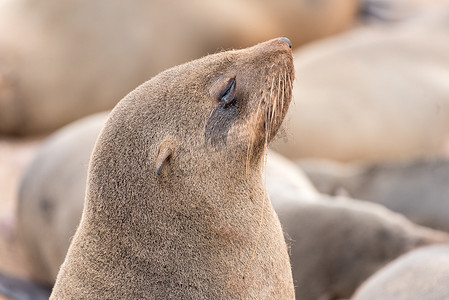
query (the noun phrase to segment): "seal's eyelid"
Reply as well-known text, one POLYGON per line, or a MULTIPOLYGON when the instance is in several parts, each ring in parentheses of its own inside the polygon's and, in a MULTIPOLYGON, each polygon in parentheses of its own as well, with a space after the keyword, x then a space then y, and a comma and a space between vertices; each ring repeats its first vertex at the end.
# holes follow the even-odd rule
POLYGON ((229 82, 226 88, 220 97, 220 102, 222 102, 226 104, 229 104, 234 101, 235 97, 236 82, 235 78, 232 78, 229 82))

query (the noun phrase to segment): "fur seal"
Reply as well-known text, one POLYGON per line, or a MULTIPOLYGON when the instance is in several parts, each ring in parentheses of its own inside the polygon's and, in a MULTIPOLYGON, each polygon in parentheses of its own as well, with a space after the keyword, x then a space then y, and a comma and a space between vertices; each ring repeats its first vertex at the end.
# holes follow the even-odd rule
POLYGON ((394 211, 401 213, 415 223, 436 229, 449 232, 449 188, 447 184, 449 177, 449 161, 445 159, 422 159, 415 161, 384 163, 365 165, 348 165, 330 161, 304 161, 299 164, 319 191, 326 194, 335 195, 342 191, 351 197, 378 203, 394 211))
POLYGON ((286 139, 278 139, 271 147, 289 159, 310 158, 332 159, 347 162, 374 162, 416 158, 424 156, 441 156, 449 136, 449 87, 447 83, 449 76, 449 58, 447 54, 449 48, 448 27, 445 23, 449 12, 447 5, 440 15, 439 22, 431 18, 413 19, 389 28, 358 28, 341 35, 314 43, 295 51, 295 63, 296 77, 302 79, 295 82, 293 103, 284 123, 289 133, 286 139))
POLYGON ((279 38, 246 49, 217 53, 165 71, 139 87, 119 102, 110 115, 97 141, 90 161, 85 204, 80 223, 57 277, 50 299, 77 298, 121 298, 259 299, 263 298, 294 299, 294 291, 287 249, 278 218, 268 200, 260 175, 262 160, 267 144, 277 131, 289 105, 294 71, 289 39, 279 38))
POLYGON ((23 251, 21 251, 17 235, 17 219, 16 210, 18 198, 17 193, 20 183, 21 178, 41 142, 42 138, 15 139, 17 138, 0 138, 0 235, 0 272, 17 276, 27 276, 28 274, 24 267, 25 267, 23 251))
POLYGON ((270 196, 273 195, 276 203, 275 206, 282 206, 284 201, 288 204, 291 201, 297 201, 298 193, 300 194, 300 198, 305 201, 308 200, 313 200, 319 196, 318 192, 312 183, 302 171, 294 165, 294 163, 272 150, 269 150, 265 171, 267 184, 267 190, 270 196))
POLYGON ((253 1, 229 0, 225 2, 218 0, 181 2, 170 0, 131 0, 126 2, 106 0, 89 1, 85 0, 49 1, 7 0, 0 10, 0 134, 15 134, 26 135, 52 131, 68 123, 86 115, 112 108, 127 92, 147 79, 165 69, 222 49, 246 47, 282 35, 293 36, 293 43, 297 45, 343 30, 356 21, 358 0, 337 1, 333 0, 313 2, 307 0, 253 1))
POLYGON ((448 267, 449 263, 449 244, 443 245, 424 247, 406 254, 384 267, 366 281, 357 291, 352 299, 355 300, 373 300, 377 299, 388 300, 422 300, 420 299, 432 300, 449 299, 449 271, 448 267))

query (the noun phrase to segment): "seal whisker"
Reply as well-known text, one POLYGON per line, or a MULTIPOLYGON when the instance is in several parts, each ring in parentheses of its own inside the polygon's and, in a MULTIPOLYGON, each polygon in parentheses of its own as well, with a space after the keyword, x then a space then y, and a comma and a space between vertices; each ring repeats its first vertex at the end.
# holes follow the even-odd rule
POLYGON ((252 152, 252 148, 254 143, 254 132, 251 132, 250 137, 248 143, 247 155, 245 164, 246 164, 245 168, 246 174, 247 177, 249 173, 250 160, 252 152))
POLYGON ((288 74, 289 85, 290 91, 293 89, 293 83, 292 83, 290 74, 288 74))
POLYGON ((276 92, 276 98, 274 92, 273 94, 273 99, 272 99, 270 104, 271 112, 270 126, 269 126, 271 129, 273 122, 275 122, 276 105, 277 101, 278 88, 279 87, 275 86, 276 92))
POLYGON ((272 109, 270 129, 272 126, 273 122, 276 123, 276 116, 277 104, 279 97, 279 86, 280 78, 278 77, 277 83, 275 87, 275 92, 272 103, 272 109))
MULTIPOLYGON (((248 141, 248 145, 246 161, 246 166, 245 171, 247 176, 249 172, 249 166, 250 160, 252 153, 252 149, 254 144, 255 134, 254 130, 251 130, 250 135, 250 137, 248 141)), ((257 123, 257 120, 259 116, 261 105, 264 99, 264 95, 266 96, 265 94, 262 94, 261 98, 258 104, 256 112, 253 118, 255 118, 255 122, 257 123)))
MULTIPOLYGON (((270 127, 269 118, 269 108, 268 101, 265 101, 265 144, 268 139, 269 131, 270 127)), ((271 98, 272 90, 270 92, 270 96, 269 100, 271 103, 271 98)))
MULTIPOLYGON (((273 100, 273 95, 274 97, 273 91, 275 87, 274 84, 274 76, 272 79, 270 91, 269 101, 270 101, 268 109, 269 109, 269 110, 268 114, 269 113, 268 117, 270 117, 271 113, 272 104, 273 100)), ((270 121, 271 123, 271 120, 267 120, 270 121)))
POLYGON ((281 103, 279 103, 281 99, 280 100, 281 88, 281 74, 278 74, 278 81, 276 102, 274 103, 275 105, 275 113, 276 123, 277 121, 277 116, 280 104, 281 103))
POLYGON ((283 86, 282 91, 281 107, 281 111, 282 113, 284 108, 285 94, 286 79, 287 73, 286 75, 286 71, 284 71, 284 79, 282 83, 283 86))

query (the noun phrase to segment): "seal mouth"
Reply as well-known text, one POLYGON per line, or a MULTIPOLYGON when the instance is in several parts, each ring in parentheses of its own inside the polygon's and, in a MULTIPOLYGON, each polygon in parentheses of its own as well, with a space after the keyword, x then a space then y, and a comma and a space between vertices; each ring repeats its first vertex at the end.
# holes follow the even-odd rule
POLYGON ((266 146, 276 134, 288 110, 292 98, 292 94, 294 75, 293 68, 285 65, 276 72, 267 80, 267 88, 263 90, 260 98, 255 116, 257 119, 256 124, 256 132, 263 137, 264 142, 266 146))
POLYGON ((254 129, 251 133, 247 151, 247 169, 250 168, 248 164, 256 141, 263 143, 263 153, 267 153, 267 148, 269 143, 276 134, 287 112, 291 102, 294 76, 293 61, 286 63, 269 74, 272 75, 267 78, 267 83, 266 87, 261 93, 256 112, 254 116, 255 118, 255 124, 254 129))
POLYGON ((291 74, 286 71, 281 72, 272 78, 271 85, 264 93, 259 103, 259 108, 263 106, 263 111, 262 115, 263 119, 264 136, 267 143, 275 136, 286 114, 291 101, 292 95, 293 82, 291 74))

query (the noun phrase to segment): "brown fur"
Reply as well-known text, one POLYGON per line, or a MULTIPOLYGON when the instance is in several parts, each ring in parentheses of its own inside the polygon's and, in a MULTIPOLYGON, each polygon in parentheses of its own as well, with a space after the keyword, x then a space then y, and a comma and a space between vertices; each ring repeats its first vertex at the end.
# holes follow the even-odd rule
POLYGON ((323 161, 307 161, 300 164, 320 192, 335 195, 342 191, 355 198, 381 204, 394 211, 401 213, 414 222, 429 227, 449 232, 449 185, 449 161, 442 159, 425 159, 417 161, 376 164, 363 166, 339 164, 335 162, 323 161))
MULTIPOLYGON (((108 113, 102 113, 87 117, 72 123, 59 130, 48 138, 43 144, 26 170, 20 185, 18 212, 17 218, 21 244, 27 258, 27 267, 31 274, 32 279, 47 285, 53 285, 57 274, 66 254, 82 213, 86 185, 88 162, 96 140, 108 117, 108 113)), ((304 193, 316 194, 316 191, 306 177, 290 162, 272 150, 267 157, 267 189, 270 194, 276 194, 277 205, 281 201, 280 194, 289 199, 297 197, 296 189, 300 189, 304 193), (293 194, 291 188, 286 188, 286 184, 294 187, 293 194)))
MULTIPOLYGON (((97 137, 108 117, 108 113, 102 113, 81 119, 66 126, 52 135, 44 142, 23 176, 20 187, 18 216, 17 217, 21 243, 28 259, 27 264, 33 279, 47 285, 53 285, 57 274, 67 252, 71 240, 81 217, 85 193, 87 174, 87 165, 97 137)), ((315 189, 305 176, 290 162, 271 150, 267 159, 266 173, 268 177, 267 182, 267 189, 270 194, 275 194, 277 203, 297 198, 297 190, 312 195, 317 193, 315 189)))
POLYGON ((355 300, 375 300, 379 299, 386 300, 436 300, 449 299, 449 244, 446 245, 426 247, 409 253, 390 263, 367 280, 357 291, 352 299, 355 300))
POLYGON ((259 299, 263 298, 294 299, 294 293, 287 251, 278 219, 267 199, 260 176, 260 172, 265 141, 275 134, 288 107, 291 93, 288 77, 293 75, 291 51, 283 41, 277 39, 243 50, 220 53, 167 70, 133 91, 118 104, 111 114, 96 144, 89 167, 86 200, 80 224, 58 275, 51 299, 82 298, 128 298, 259 299), (239 112, 231 125, 220 120, 229 121, 228 108, 217 102, 232 77, 236 79, 236 105, 231 106, 239 112), (274 108, 274 103, 267 100, 271 90, 275 95, 279 92, 285 101, 276 103, 277 109, 273 121, 264 122, 264 105, 274 108), (172 152, 163 163, 160 176, 157 172, 161 166, 155 164, 159 153, 164 153, 165 145, 169 145, 172 152), (242 278, 257 242, 259 246, 246 276, 242 278), (260 214, 263 207, 265 211, 259 237, 260 214), (271 124, 268 138, 265 132, 265 124, 271 124))

